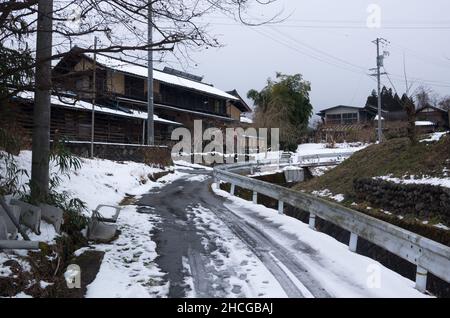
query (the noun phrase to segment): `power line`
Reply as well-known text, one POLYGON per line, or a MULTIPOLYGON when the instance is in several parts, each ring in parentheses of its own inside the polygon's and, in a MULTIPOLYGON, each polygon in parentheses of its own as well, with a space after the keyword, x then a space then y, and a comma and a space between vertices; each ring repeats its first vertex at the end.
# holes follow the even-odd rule
POLYGON ((279 34, 309 49, 336 60, 340 62, 351 66, 361 70, 365 70, 368 68, 360 66, 353 63, 345 60, 341 58, 335 56, 331 54, 316 48, 290 36, 290 35, 284 33, 276 29, 275 27, 270 28, 279 34))
POLYGON ((305 55, 311 58, 335 67, 351 72, 361 74, 361 71, 354 70, 335 63, 325 59, 301 50, 298 48, 277 38, 276 38, 269 34, 265 33, 253 28, 251 28, 251 30, 284 46, 294 51, 303 55, 305 55))
MULTIPOLYGON (((351 26, 353 25, 328 25, 298 24, 280 24, 276 27, 284 28, 307 29, 352 29, 367 30, 367 26, 364 22, 364 24, 357 26, 358 25, 351 26)), ((395 26, 385 25, 380 27, 380 29, 397 30, 450 30, 450 25, 442 26, 395 26)), ((214 22, 212 23, 203 23, 208 24, 224 26, 235 26, 240 25, 236 23, 214 22)), ((264 24, 259 27, 267 27, 271 25, 271 24, 264 25, 264 24)))

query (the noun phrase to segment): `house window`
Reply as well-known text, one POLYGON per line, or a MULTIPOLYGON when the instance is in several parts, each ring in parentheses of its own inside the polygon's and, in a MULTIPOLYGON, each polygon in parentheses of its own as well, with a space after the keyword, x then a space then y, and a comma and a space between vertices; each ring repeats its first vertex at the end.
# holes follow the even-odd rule
POLYGON ((343 123, 346 124, 350 124, 357 123, 358 121, 358 114, 356 113, 345 113, 343 114, 342 115, 343 123))
POLYGON ((341 114, 328 114, 330 115, 326 115, 326 123, 329 124, 341 124, 341 114))
POLYGON ((128 97, 134 98, 138 98, 142 99, 145 98, 145 94, 144 89, 145 83, 144 79, 129 76, 125 76, 124 80, 125 88, 125 95, 128 97))
POLYGON ((220 104, 220 102, 216 100, 214 103, 214 112, 217 113, 221 113, 220 104))

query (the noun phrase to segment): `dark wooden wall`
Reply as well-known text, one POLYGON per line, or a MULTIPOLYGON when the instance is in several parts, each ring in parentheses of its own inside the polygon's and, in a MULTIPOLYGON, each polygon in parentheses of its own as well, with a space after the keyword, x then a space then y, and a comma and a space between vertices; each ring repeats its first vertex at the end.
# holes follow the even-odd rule
MULTIPOLYGON (((95 113, 95 142, 119 143, 134 144, 141 144, 143 136, 143 120, 139 119, 120 116, 112 116, 108 114, 100 113, 95 113)), ((51 112, 51 138, 64 138, 75 141, 91 141, 91 112, 88 110, 81 110, 58 106, 53 105, 51 112)), ((0 125, 7 128, 15 131, 29 141, 31 140, 33 124, 33 104, 25 102, 16 102, 0 105, 0 125)), ((163 144, 168 135, 168 127, 159 123, 155 123, 155 129, 156 141, 163 144)))

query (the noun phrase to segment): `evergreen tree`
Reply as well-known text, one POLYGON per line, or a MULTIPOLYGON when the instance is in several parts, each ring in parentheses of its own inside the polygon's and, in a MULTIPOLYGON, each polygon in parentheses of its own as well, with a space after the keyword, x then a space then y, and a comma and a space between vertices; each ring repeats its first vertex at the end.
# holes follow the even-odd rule
MULTIPOLYGON (((401 101, 399 97, 396 93, 394 95, 392 88, 386 88, 384 85, 381 91, 381 93, 382 109, 388 111, 401 111, 402 109, 402 105, 401 101)), ((367 99, 366 106, 371 106, 377 108, 378 106, 378 100, 377 93, 374 89, 371 94, 367 99)))
POLYGON ((269 79, 267 85, 262 91, 250 90, 247 96, 254 101, 256 106, 255 113, 255 122, 258 127, 273 128, 280 128, 280 141, 282 149, 295 150, 301 134, 305 132, 312 114, 313 108, 310 102, 309 94, 311 87, 310 82, 304 81, 301 74, 285 75, 277 72, 275 80, 269 79))

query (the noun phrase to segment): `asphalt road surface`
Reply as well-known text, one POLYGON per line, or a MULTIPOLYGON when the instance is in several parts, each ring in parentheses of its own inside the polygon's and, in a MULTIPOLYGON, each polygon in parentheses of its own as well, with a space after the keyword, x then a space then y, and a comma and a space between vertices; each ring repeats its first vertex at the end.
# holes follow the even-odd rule
POLYGON ((248 282, 247 275, 239 272, 239 266, 225 266, 229 252, 219 243, 225 229, 244 245, 251 257, 258 259, 279 284, 284 292, 282 296, 294 298, 311 297, 331 297, 328 293, 316 282, 298 260, 298 257, 292 257, 293 250, 297 253, 307 253, 312 256, 315 252, 309 246, 298 243, 288 249, 278 243, 271 237, 265 234, 263 220, 257 219, 250 223, 224 206, 226 199, 217 196, 209 189, 212 179, 205 176, 202 180, 186 175, 161 189, 157 189, 143 196, 138 204, 140 213, 155 213, 160 217, 160 222, 152 234, 157 246, 158 257, 156 261, 163 272, 167 273, 165 278, 169 283, 169 297, 209 297, 250 296, 243 293, 240 286, 233 283, 230 277, 235 277, 248 282), (195 211, 200 210, 205 217, 195 217, 195 211), (215 220, 215 228, 206 220, 215 220))

